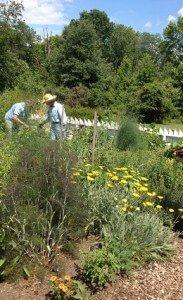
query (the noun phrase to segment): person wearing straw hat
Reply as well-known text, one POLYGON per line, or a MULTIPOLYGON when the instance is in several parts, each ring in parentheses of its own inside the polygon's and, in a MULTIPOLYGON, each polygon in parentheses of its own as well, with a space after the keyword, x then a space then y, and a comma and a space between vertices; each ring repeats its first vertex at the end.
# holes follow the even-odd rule
POLYGON ((48 107, 47 115, 45 119, 39 126, 41 128, 48 122, 52 123, 51 124, 51 139, 54 140, 58 140, 61 136, 62 129, 62 125, 64 125, 67 123, 67 119, 63 105, 56 101, 57 97, 58 96, 54 95, 48 93, 44 95, 42 103, 47 105, 48 107))
POLYGON ((33 100, 31 99, 28 100, 24 102, 16 103, 8 110, 8 111, 5 115, 5 126, 7 134, 10 138, 12 135, 13 131, 15 131, 22 126, 26 128, 29 128, 29 126, 26 121, 31 111, 31 109, 34 105, 35 104, 33 100))

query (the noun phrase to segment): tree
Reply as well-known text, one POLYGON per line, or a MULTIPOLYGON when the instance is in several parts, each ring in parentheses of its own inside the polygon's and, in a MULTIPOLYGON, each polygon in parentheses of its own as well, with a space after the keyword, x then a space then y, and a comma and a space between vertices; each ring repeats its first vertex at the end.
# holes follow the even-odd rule
POLYGON ((0 2, 0 18, 1 26, 3 22, 4 23, 8 24, 9 26, 13 26, 17 24, 18 24, 18 22, 22 20, 22 15, 23 7, 22 3, 19 3, 15 1, 8 1, 6 2, 0 2))
POLYGON ((6 54, 0 55, 0 91, 2 91, 5 89, 14 87, 17 81, 17 77, 27 71, 29 68, 26 62, 22 60, 17 58, 16 54, 10 51, 6 51, 6 54))
POLYGON ((179 92, 179 97, 175 98, 175 104, 179 111, 182 116, 183 112, 183 64, 181 64, 176 68, 174 68, 172 76, 172 82, 175 88, 177 88, 179 92))
POLYGON ((110 38, 109 45, 108 60, 113 63, 114 67, 117 69, 120 65, 122 63, 123 59, 125 56, 130 58, 130 59, 134 61, 137 59, 138 55, 138 36, 136 32, 130 27, 127 27, 123 25, 116 25, 114 28, 110 38))
POLYGON ((174 115, 175 111, 175 107, 173 103, 173 101, 177 95, 177 91, 175 90, 170 82, 166 82, 166 81, 162 83, 160 82, 155 81, 148 83, 144 84, 142 88, 138 90, 136 94, 136 98, 132 104, 131 102, 132 109, 137 111, 140 120, 146 123, 151 123, 153 122, 158 123, 162 123, 162 121, 168 117, 170 117, 170 118, 174 115))
POLYGON ((89 21, 85 20, 72 20, 69 26, 66 27, 63 33, 63 41, 61 47, 53 54, 52 59, 50 64, 50 68, 54 73, 55 83, 59 85, 62 84, 69 87, 73 87, 82 84, 89 87, 98 81, 101 75, 101 70, 100 66, 103 61, 100 46, 99 39, 93 26, 89 21))
POLYGON ((110 20, 106 13, 102 11, 95 9, 92 10, 88 12, 86 11, 81 12, 80 16, 80 20, 87 20, 93 25, 100 40, 102 49, 104 55, 105 57, 106 52, 106 48, 108 48, 109 42, 110 37, 112 33, 114 25, 110 20))
POLYGON ((137 83, 141 85, 144 85, 142 84, 153 82, 156 77, 158 77, 158 69, 157 65, 153 62, 152 58, 148 55, 145 55, 139 63, 139 64, 137 72, 137 83))
POLYGON ((15 77, 22 73, 24 69, 27 70, 28 66, 35 67, 36 58, 36 54, 34 49, 34 45, 37 38, 34 31, 28 27, 22 19, 23 5, 14 1, 10 1, 5 3, 0 1, 0 80, 0 90, 3 90, 4 88, 13 87, 15 82, 15 77))
POLYGON ((164 30, 163 35, 164 39, 161 44, 161 50, 165 61, 169 61, 176 65, 178 65, 183 62, 183 17, 179 17, 176 24, 176 22, 170 22, 166 28, 164 30))
POLYGON ((141 55, 144 56, 144 54, 148 54, 154 60, 152 61, 158 62, 160 59, 160 44, 162 39, 161 38, 160 34, 151 34, 147 32, 142 32, 144 33, 139 33, 139 46, 141 55))

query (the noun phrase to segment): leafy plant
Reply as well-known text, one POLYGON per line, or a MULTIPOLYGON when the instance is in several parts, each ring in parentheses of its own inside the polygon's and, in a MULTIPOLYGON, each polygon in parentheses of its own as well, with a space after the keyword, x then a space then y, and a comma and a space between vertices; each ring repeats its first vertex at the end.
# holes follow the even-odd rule
POLYGON ((109 282, 113 281, 115 279, 115 275, 120 272, 120 266, 118 257, 114 254, 108 250, 108 248, 104 246, 100 249, 96 249, 96 250, 90 252, 86 252, 84 256, 85 260, 83 266, 83 273, 91 284, 95 286, 102 286, 109 282))
POLYGON ((140 131, 136 122, 132 119, 128 118, 124 118, 121 122, 121 124, 117 134, 116 145, 118 149, 123 150, 130 150, 147 149, 148 146, 147 143, 146 139, 143 138, 143 134, 140 131))

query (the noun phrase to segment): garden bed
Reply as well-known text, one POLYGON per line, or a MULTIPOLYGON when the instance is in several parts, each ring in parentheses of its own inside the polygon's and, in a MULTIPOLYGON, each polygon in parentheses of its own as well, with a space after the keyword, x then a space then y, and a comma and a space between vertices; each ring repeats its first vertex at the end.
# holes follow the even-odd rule
MULTIPOLYGON (((138 300, 155 300, 159 299, 164 300, 182 300, 183 290, 183 239, 177 239, 177 255, 174 256, 171 261, 162 263, 154 263, 137 271, 135 271, 123 277, 117 277, 116 282, 110 285, 108 284, 106 288, 98 292, 92 296, 92 300, 138 300)), ((25 280, 18 282, 20 283, 12 284, 2 283, 0 286, 0 300, 15 300, 42 300, 49 299, 48 295, 50 290, 50 286, 48 278, 45 278, 42 282, 37 279, 25 280)), ((75 264, 80 262, 78 260, 65 256, 67 260, 67 274, 74 275, 73 271, 75 264)), ((80 249, 89 248, 94 242, 93 238, 88 240, 85 240, 79 244, 80 249)))

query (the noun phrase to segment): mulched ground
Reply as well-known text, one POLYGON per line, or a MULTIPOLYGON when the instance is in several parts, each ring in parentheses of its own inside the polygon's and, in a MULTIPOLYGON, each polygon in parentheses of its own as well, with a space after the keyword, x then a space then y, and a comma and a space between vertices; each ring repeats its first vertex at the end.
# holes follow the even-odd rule
MULTIPOLYGON (((116 282, 110 285, 103 290, 98 292, 92 296, 92 300, 183 300, 183 239, 179 239, 177 242, 177 255, 173 256, 171 261, 163 263, 156 263, 152 264, 147 267, 132 273, 129 275, 122 278, 117 278, 116 282)), ((0 285, 0 300, 47 300, 46 295, 50 290, 50 285, 46 278, 43 283, 33 279, 28 281, 22 281, 18 284, 10 284, 4 283, 0 285)), ((67 273, 73 276, 74 264, 79 262, 76 260, 72 260, 65 256, 68 268, 67 273)), ((89 247, 91 241, 86 241, 85 246, 81 245, 83 249, 89 247)))

